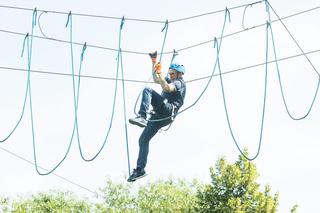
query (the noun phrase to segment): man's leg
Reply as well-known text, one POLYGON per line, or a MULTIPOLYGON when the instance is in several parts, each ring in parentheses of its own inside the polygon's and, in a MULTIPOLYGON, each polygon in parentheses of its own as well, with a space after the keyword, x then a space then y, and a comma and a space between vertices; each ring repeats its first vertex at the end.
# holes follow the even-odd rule
MULTIPOLYGON (((147 159, 149 151, 149 143, 152 138, 158 131, 161 127, 159 124, 161 122, 151 122, 153 121, 149 122, 147 126, 142 133, 139 139, 139 154, 137 162, 137 168, 140 169, 144 170, 145 167, 147 163, 147 159)), ((158 116, 152 116, 151 119, 154 119, 158 116)))
MULTIPOLYGON (((142 133, 139 139, 139 154, 137 162, 137 167, 133 171, 129 178, 128 177, 128 182, 132 182, 136 180, 145 176, 146 176, 145 168, 147 163, 147 159, 149 151, 149 143, 153 136, 158 132, 160 128, 167 125, 171 122, 171 118, 161 121, 151 121, 154 120, 155 120, 163 118, 163 117, 156 114, 151 117, 149 122, 147 126, 142 133)), ((164 116, 166 117, 170 114, 164 113, 164 116)))
POLYGON ((146 122, 147 115, 148 109, 149 111, 149 107, 151 104, 154 108, 156 107, 160 107, 163 102, 164 98, 159 94, 151 88, 145 87, 142 94, 142 98, 138 117, 129 119, 129 122, 132 124, 137 125, 141 127, 146 127, 147 125, 147 120, 146 122))
POLYGON ((142 117, 146 118, 146 115, 149 109, 150 104, 151 105, 154 107, 159 107, 163 102, 164 98, 159 94, 151 88, 147 87, 143 89, 142 98, 139 113, 142 117))
POLYGON ((152 138, 159 130, 161 128, 171 123, 171 119, 169 116, 171 116, 172 106, 171 104, 164 104, 166 105, 162 105, 157 114, 152 116, 149 121, 147 126, 142 133, 139 139, 139 155, 137 163, 137 168, 145 170, 144 169, 147 163, 147 158, 149 151, 149 143, 152 138), (160 119, 167 118, 165 117, 169 117, 168 119, 162 120, 160 119), (151 121, 153 120, 159 120, 161 121, 151 121))
MULTIPOLYGON (((133 171, 129 178, 128 177, 128 182, 132 182, 136 180, 145 176, 146 176, 146 173, 144 169, 147 163, 147 159, 149 151, 149 143, 151 139, 158 131, 161 127, 159 122, 149 122, 147 126, 146 126, 139 139, 139 154, 137 162, 137 167, 133 171)), ((156 119, 157 116, 152 116, 151 119, 156 119)))

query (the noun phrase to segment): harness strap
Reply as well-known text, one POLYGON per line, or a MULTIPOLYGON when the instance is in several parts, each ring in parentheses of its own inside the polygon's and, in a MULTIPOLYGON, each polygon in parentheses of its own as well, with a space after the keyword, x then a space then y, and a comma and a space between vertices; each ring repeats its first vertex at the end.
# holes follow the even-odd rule
POLYGON ((169 125, 166 129, 162 129, 162 127, 159 131, 160 134, 162 131, 168 131, 170 128, 176 116, 176 115, 178 108, 175 104, 171 103, 170 104, 172 105, 171 120, 170 124, 169 125))

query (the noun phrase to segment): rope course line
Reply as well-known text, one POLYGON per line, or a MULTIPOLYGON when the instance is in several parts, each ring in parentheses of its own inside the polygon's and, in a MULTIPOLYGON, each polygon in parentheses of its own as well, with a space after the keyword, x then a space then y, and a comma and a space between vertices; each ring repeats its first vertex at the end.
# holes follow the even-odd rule
MULTIPOLYGON (((225 9, 220 9, 222 10, 219 10, 211 12, 198 15, 188 17, 179 19, 177 19, 169 22, 172 23, 184 21, 191 19, 202 17, 208 15, 210 15, 218 13, 225 12, 225 9)), ((246 7, 248 5, 258 4, 264 2, 264 0, 260 1, 257 1, 252 3, 240 5, 239 6, 229 7, 228 8, 229 11, 236 9, 243 8, 241 7, 246 7)))
MULTIPOLYGON (((291 18, 300 15, 314 11, 320 9, 320 5, 312 8, 289 15, 282 18, 278 17, 279 18, 270 22, 271 23, 272 23, 291 18)), ((195 44, 177 49, 178 52, 180 52, 200 46, 214 42, 214 38, 212 39, 195 44)), ((224 35, 224 37, 228 37, 236 35, 240 33, 247 32, 248 30, 252 30, 260 27, 265 26, 266 22, 261 24, 250 28, 251 29, 246 29, 242 30, 229 34, 224 35)), ((92 48, 105 50, 117 52, 117 49, 115 48, 101 46, 87 43, 87 46, 92 48)), ((61 43, 64 43, 69 44, 69 41, 64 40, 55 38, 49 38, 42 36, 38 36, 34 35, 32 36, 38 39, 45 39, 61 43)), ((148 53, 146 52, 142 52, 122 49, 122 52, 125 53, 141 55, 148 55, 148 53)), ((25 33, 18 32, 7 30, 0 29, 0 32, 5 33, 23 36, 25 36, 25 33)), ((73 44, 81 46, 83 45, 83 43, 77 42, 73 42, 73 44)), ((172 51, 164 51, 163 54, 171 54, 174 52, 172 51)), ((164 23, 166 22, 162 22, 160 23, 164 23)), ((222 38, 217 38, 220 39, 222 38)))
MULTIPOLYGON (((87 47, 88 46, 84 46, 82 51, 81 56, 78 74, 78 83, 77 92, 76 94, 74 80, 73 81, 73 88, 74 102, 75 116, 75 120, 74 127, 76 131, 79 150, 81 158, 85 161, 88 162, 92 161, 98 157, 98 156, 102 151, 105 146, 111 130, 113 123, 115 109, 117 96, 118 84, 118 80, 119 70, 119 66, 117 61, 117 68, 115 80, 116 78, 117 80, 115 83, 113 97, 112 107, 110 120, 108 129, 106 134, 103 140, 103 142, 101 146, 98 150, 92 157, 88 158, 84 157, 83 151, 81 147, 81 141, 80 137, 78 117, 77 118, 80 93, 80 87, 81 77, 80 79, 82 69, 82 65, 84 54, 84 52, 87 47)), ((120 25, 119 38, 119 45, 120 47, 121 39, 121 29, 123 24, 123 20, 120 25)), ((117 56, 117 60, 119 60, 120 48, 117 56)), ((75 76, 73 70, 72 73, 73 80, 75 76)))
MULTIPOLYGON (((213 76, 215 71, 218 64, 218 57, 220 53, 220 48, 219 51, 217 51, 216 59, 213 70, 211 76, 208 81, 206 85, 198 97, 192 104, 173 115, 159 119, 147 119, 148 122, 157 122, 165 120, 170 119, 174 116, 176 116, 188 110, 197 104, 197 103, 201 98, 206 91, 211 82, 213 76)), ((228 18, 230 22, 230 12, 227 7, 225 10, 225 13, 224 20, 223 24, 220 38, 223 38, 223 36, 226 24, 227 18, 228 18)), ((215 39, 214 42, 213 48, 217 48, 216 47, 218 43, 218 39, 215 39)), ((223 39, 220 39, 220 43, 219 45, 220 47, 223 39)))
MULTIPOLYGON (((27 73, 27 77, 25 93, 24 98, 22 109, 19 117, 18 120, 12 129, 4 138, 0 140, 0 144, 8 140, 11 136, 16 130, 20 124, 22 119, 24 115, 26 104, 28 95, 29 85, 30 71, 28 68, 27 73)), ((23 55, 25 47, 26 42, 29 42, 29 34, 27 34, 24 39, 22 53, 21 52, 21 57, 23 57, 23 55)))
MULTIPOLYGON (((219 55, 217 56, 218 64, 218 68, 220 76, 221 91, 222 93, 223 100, 226 117, 228 125, 229 131, 236 146, 241 155, 248 160, 251 161, 255 160, 259 155, 262 143, 262 139, 264 123, 266 103, 267 91, 268 68, 268 63, 267 65, 268 57, 268 49, 269 43, 268 34, 270 25, 267 21, 266 28, 266 51, 265 55, 266 61, 265 66, 264 91, 263 102, 262 113, 260 131, 258 146, 256 154, 252 157, 248 157, 240 147, 239 143, 236 138, 231 123, 230 116, 228 110, 227 103, 224 86, 223 79, 221 73, 221 68, 220 64, 219 55)), ((217 47, 217 52, 219 48, 220 47, 217 47)))
MULTIPOLYGON (((104 196, 99 193, 84 186, 74 181, 64 177, 58 174, 53 172, 52 175, 53 175, 64 181, 65 181, 71 184, 88 192, 96 196, 98 196, 104 198, 104 196)), ((15 157, 16 158, 21 160, 33 166, 35 166, 34 162, 31 161, 22 156, 15 153, 9 150, 2 147, 0 147, 0 149, 9 154, 15 157)), ((50 171, 45 168, 41 166, 38 167, 42 169, 43 170, 48 171, 50 171)))
MULTIPOLYGON (((80 77, 82 68, 82 64, 84 56, 84 53, 87 47, 85 42, 82 50, 80 60, 78 79, 78 83, 77 92, 76 91, 75 80, 74 67, 72 66, 73 90, 74 102, 75 118, 73 134, 76 129, 78 145, 81 157, 85 161, 89 162, 94 160, 101 152, 105 146, 110 132, 112 127, 115 109, 118 86, 118 81, 116 81, 115 86, 114 92, 112 112, 108 130, 101 146, 98 150, 96 154, 95 154, 90 158, 86 158, 83 153, 81 146, 79 129, 78 115, 77 117, 78 111, 80 92, 80 85, 81 79, 80 77)), ((120 79, 118 79, 119 67, 121 64, 122 79, 124 78, 123 70, 123 66, 121 50, 121 45, 122 29, 125 21, 124 17, 121 21, 119 32, 118 46, 117 63, 116 80, 122 80, 120 79)), ((126 143, 127 152, 128 170, 130 176, 130 157, 128 139, 127 127, 126 118, 126 111, 125 92, 125 88, 124 81, 122 81, 124 112, 125 125, 126 143)), ((72 55, 73 50, 72 46, 72 42, 70 42, 71 46, 71 55, 73 59, 73 53, 72 55)), ((72 59, 72 64, 74 63, 72 59)))
POLYGON ((122 56, 121 47, 121 41, 122 31, 124 23, 124 17, 123 17, 120 28, 119 37, 119 44, 118 49, 119 47, 119 52, 117 60, 117 70, 120 64, 121 68, 122 86, 123 107, 124 119, 125 132, 126 144, 127 163, 128 169, 128 176, 130 176, 131 169, 130 166, 130 161, 129 142, 128 136, 127 119, 127 115, 126 102, 125 83, 123 80, 124 78, 124 73, 122 56))
MULTIPOLYGON (((228 71, 222 72, 221 75, 230 74, 237 72, 238 72, 250 69, 264 65, 265 65, 265 62, 261 63, 260 63, 244 67, 235 69, 228 71)), ((284 61, 298 57, 300 57, 305 56, 302 54, 298 54, 294 55, 285 57, 275 60, 271 60, 267 62, 269 64, 278 62, 283 61, 284 61)), ((204 76, 204 77, 192 79, 193 80, 185 81, 189 83, 206 79, 212 77, 210 76, 204 76)), ((316 50, 315 50, 304 53, 310 55, 311 54, 320 53, 320 49, 316 50)), ((219 74, 215 74, 214 76, 219 76, 219 74)))
MULTIPOLYGON (((168 22, 167 20, 163 29, 161 31, 162 33, 165 29, 165 33, 162 43, 160 56, 159 63, 161 63, 163 52, 165 45, 167 37, 168 29, 169 27, 168 22)), ((144 86, 141 90, 139 94, 136 99, 136 101, 134 107, 134 113, 137 117, 138 115, 138 113, 136 111, 137 105, 140 98, 142 94, 143 90, 143 88, 145 88, 151 80, 153 77, 153 73, 146 82, 144 86)), ((152 83, 154 83, 153 81, 152 83)))
MULTIPOLYGON (((147 19, 133 18, 126 18, 127 21, 145 22, 154 23, 159 23, 163 24, 168 23, 174 23, 183 21, 197 18, 214 14, 224 12, 224 9, 220 10, 218 10, 205 13, 187 17, 177 19, 170 21, 164 21, 147 19)), ((80 16, 94 18, 110 19, 115 20, 122 20, 122 17, 110 16, 99 15, 80 13, 73 13, 74 16, 80 16)), ((33 9, 24 7, 11 6, 5 5, 0 5, 0 8, 29 11, 33 11, 33 9)), ((252 3, 235 6, 229 8, 229 10, 239 9, 248 5, 254 4, 258 4, 264 2, 264 0, 259 0, 261 1, 252 2, 252 3)), ((69 13, 60 11, 52 10, 45 10, 37 9, 38 12, 55 13, 55 14, 68 15, 68 14, 69 13)))
MULTIPOLYGON (((318 71, 309 58, 305 53, 301 46, 298 42, 293 36, 285 24, 281 21, 281 23, 284 27, 294 42, 301 52, 313 69, 318 76, 318 82, 310 105, 305 114, 299 117, 293 116, 289 109, 286 98, 284 92, 279 66, 277 61, 277 57, 275 43, 274 35, 273 33, 272 26, 270 26, 270 30, 272 39, 273 48, 273 52, 276 63, 276 66, 278 78, 281 94, 282 99, 287 113, 292 120, 301 120, 306 118, 310 113, 314 105, 314 103, 318 94, 320 83, 320 76, 318 71)), ((270 21, 270 16, 269 7, 271 8, 274 14, 278 17, 280 17, 278 15, 267 0, 266 0, 266 4, 268 9, 268 17, 270 21)))
POLYGON ((251 28, 249 28, 245 27, 245 17, 246 11, 249 6, 251 7, 255 5, 256 4, 250 4, 246 6, 243 12, 242 21, 242 26, 243 30, 247 30, 251 28))
MULTIPOLYGON (((69 154, 73 139, 74 136, 75 124, 74 125, 71 138, 69 142, 67 150, 65 154, 61 160, 50 170, 46 170, 46 172, 40 172, 37 160, 36 147, 35 133, 35 129, 33 111, 33 106, 31 86, 31 79, 29 78, 28 80, 29 88, 28 92, 29 98, 30 115, 31 125, 32 138, 33 150, 34 162, 35 168, 38 174, 43 176, 51 174, 54 171, 62 164, 69 154)), ((27 50, 28 48, 28 70, 30 73, 32 57, 33 37, 31 37, 31 39, 30 46, 28 42, 27 50)), ((68 17, 66 27, 70 26, 69 27, 70 31, 70 41, 72 41, 72 17, 71 10, 68 15, 68 17)), ((37 12, 35 8, 33 15, 32 28, 31 32, 32 31, 31 35, 33 35, 33 31, 36 24, 37 12)), ((73 70, 73 53, 71 50, 71 54, 72 68, 73 70)))
MULTIPOLYGON (((229 74, 236 72, 237 72, 265 65, 265 62, 261 63, 259 63, 251 65, 244 67, 238 68, 231 70, 223 72, 222 75, 229 74)), ((108 77, 97 76, 87 75, 82 75, 84 74, 79 75, 75 74, 75 77, 79 77, 84 78, 102 80, 117 81, 120 81, 120 79, 108 77)), ((48 75, 52 75, 65 76, 72 77, 72 74, 47 71, 35 70, 30 70, 31 73, 34 73, 48 75)), ((278 60, 270 60, 267 62, 268 64, 278 62, 284 61, 295 58, 304 56, 304 54, 303 54, 297 54, 293 55, 277 59, 278 60)), ((22 72, 28 72, 28 70, 27 69, 11 67, 0 66, 0 70, 8 70, 22 72)), ((185 81, 186 83, 190 83, 198 81, 204 80, 211 77, 211 75, 207 76, 205 76, 185 81)), ((122 79, 126 82, 139 83, 154 83, 154 82, 132 79, 122 79)), ((309 51, 304 53, 307 55, 310 55, 318 53, 320 53, 320 49, 309 51)), ((219 76, 219 74, 214 74, 213 77, 219 76)))
POLYGON ((120 55, 121 67, 122 85, 122 89, 123 95, 122 93, 123 100, 123 104, 124 122, 125 129, 126 147, 127 160, 128 170, 128 176, 130 176, 131 169, 130 166, 130 160, 129 143, 128 133, 127 114, 126 100, 125 85, 125 81, 123 80, 124 78, 123 63, 121 49, 119 46, 120 50, 120 55))
MULTIPOLYGON (((295 43, 296 45, 305 56, 308 61, 312 67, 319 77, 320 77, 320 74, 319 73, 311 61, 307 56, 308 55, 305 55, 304 51, 301 46, 298 42, 294 37, 287 27, 281 19, 279 19, 279 20, 286 30, 292 39, 295 43)), ((278 19, 279 17, 279 16, 276 12, 271 5, 268 0, 265 0, 266 2, 272 10, 275 15, 276 15, 278 19)), ((269 20, 271 19, 269 14, 269 20)))
MULTIPOLYGON (((275 11, 267 0, 252 3, 225 9, 224 20, 220 35, 220 37, 176 50, 164 52, 164 48, 167 36, 168 28, 169 23, 179 22, 221 12, 223 11, 217 11, 184 18, 165 22, 154 20, 127 18, 122 17, 119 32, 118 47, 117 49, 106 47, 84 44, 82 50, 80 58, 79 70, 77 76, 75 73, 73 45, 81 45, 77 42, 73 42, 73 28, 72 17, 77 15, 98 18, 105 18, 119 20, 118 17, 101 16, 86 14, 78 14, 69 12, 66 27, 69 27, 70 33, 70 40, 68 41, 52 38, 48 38, 43 32, 39 24, 41 15, 48 12, 66 15, 66 13, 57 11, 46 11, 33 9, 31 34, 23 35, 25 36, 22 53, 22 57, 26 44, 27 46, 28 60, 27 69, 23 69, 8 67, 0 67, 0 69, 23 71, 27 71, 27 83, 23 107, 18 121, 13 129, 5 139, 0 141, 0 143, 6 141, 14 132, 20 123, 24 114, 27 99, 29 96, 29 101, 33 148, 34 163, 36 170, 39 175, 47 175, 52 173, 59 167, 69 154, 73 139, 76 133, 81 158, 85 161, 92 161, 101 153, 106 143, 113 124, 118 87, 118 81, 122 82, 124 122, 125 126, 126 146, 129 175, 130 175, 130 162, 128 138, 126 105, 125 94, 125 82, 146 83, 152 83, 148 81, 141 81, 130 79, 124 79, 124 73, 122 52, 144 55, 149 53, 125 50, 121 50, 121 44, 122 30, 125 20, 158 23, 164 23, 165 25, 161 32, 165 32, 161 49, 160 62, 163 54, 173 54, 171 63, 177 53, 186 50, 207 44, 212 43, 214 48, 216 48, 216 54, 215 61, 211 75, 186 81, 188 83, 206 79, 209 79, 199 96, 191 105, 178 112, 175 116, 193 107, 201 98, 206 91, 213 77, 219 76, 225 111, 229 129, 233 140, 240 153, 248 160, 253 160, 257 158, 260 152, 262 141, 267 94, 268 66, 271 63, 276 63, 276 65, 282 98, 287 112, 292 119, 297 120, 303 119, 309 115, 317 96, 320 84, 320 75, 316 68, 308 57, 308 54, 320 52, 320 50, 315 50, 308 52, 304 51, 283 22, 283 20, 289 18, 319 9, 320 7, 316 7, 281 18, 275 11), (66 76, 72 76, 73 87, 74 117, 73 129, 66 153, 62 159, 50 170, 45 169, 45 173, 40 172, 36 152, 35 127, 33 113, 31 83, 31 73, 36 73, 66 76), (223 82, 223 75, 256 67, 265 65, 264 93, 259 141, 257 151, 254 157, 250 158, 242 151, 232 129, 223 82), (85 158, 81 147, 78 117, 78 111, 80 92, 80 82, 81 78, 87 78, 116 81, 113 96, 113 104, 109 126, 103 142, 97 153, 91 158, 85 158), (299 118, 293 117, 289 111, 283 89, 278 62, 301 56, 304 56, 313 68, 319 78, 318 84, 311 104, 307 113, 303 116, 299 118), (233 36, 262 26, 266 26, 266 47, 265 62, 225 72, 222 72, 220 64, 220 52, 222 44, 222 40, 227 37, 233 36), (33 38, 39 38, 70 44, 71 68, 71 74, 49 72, 47 71, 31 70, 31 66, 33 49, 33 38), (86 75, 81 74, 84 52, 87 47, 97 48, 107 50, 117 51, 117 66, 115 78, 110 78, 86 75), (274 35, 272 29, 272 23, 280 21, 302 53, 279 59, 277 59, 274 35), (246 7, 265 2, 268 19, 266 23, 248 28, 244 28, 244 18, 246 7), (227 19, 230 23, 230 9, 235 9, 245 7, 242 23, 243 30, 224 35, 227 19), (273 50, 274 60, 268 62, 269 48, 269 33, 270 33, 273 46, 273 50), (43 36, 34 36, 34 29, 37 24, 37 12, 42 11, 38 19, 38 25, 43 36), (276 20, 271 21, 270 11, 269 6, 277 17, 276 20), (219 70, 219 74, 214 74, 217 67, 219 70), (78 78, 78 85, 76 86, 75 76, 78 78), (121 65, 121 78, 118 78, 121 65)), ((32 9, 0 5, 0 8, 16 9, 23 10, 30 10, 32 9)), ((0 32, 21 35, 21 33, 4 30, 0 30, 0 32)), ((165 120, 173 116, 169 116, 164 118, 147 121, 154 122, 165 120)), ((136 109, 137 103, 142 91, 141 90, 134 107, 134 113, 136 109)))

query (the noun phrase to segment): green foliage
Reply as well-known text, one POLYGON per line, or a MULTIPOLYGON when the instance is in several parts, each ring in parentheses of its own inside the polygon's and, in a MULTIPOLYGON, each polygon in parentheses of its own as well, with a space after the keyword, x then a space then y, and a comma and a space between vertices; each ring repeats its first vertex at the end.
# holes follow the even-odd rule
POLYGON ((292 213, 296 213, 298 208, 298 205, 297 204, 293 206, 290 212, 292 213))
POLYGON ((106 187, 101 190, 105 197, 103 204, 98 204, 97 208, 99 212, 131 212, 194 212, 195 208, 197 205, 196 184, 189 184, 182 180, 174 181, 170 179, 165 181, 161 180, 153 183, 150 183, 145 186, 141 186, 138 188, 131 184, 117 184, 113 183, 109 180, 107 183, 106 187))
POLYGON ((275 194, 274 197, 270 195, 270 187, 266 186, 263 192, 259 192, 260 185, 256 182, 258 175, 258 173, 255 165, 247 160, 241 155, 235 164, 228 164, 224 158, 220 158, 217 162, 215 168, 210 168, 211 178, 211 184, 204 185, 203 189, 198 192, 199 203, 199 207, 198 211, 203 212, 235 213, 274 213, 277 211, 278 201, 278 194, 275 194))
POLYGON ((136 209, 137 203, 135 196, 132 193, 131 185, 127 183, 119 184, 114 183, 110 180, 107 180, 106 185, 101 191, 104 196, 103 203, 95 205, 97 206, 97 211, 100 212, 108 212, 112 213, 121 212, 127 213, 128 212, 132 212, 136 209))
POLYGON ((10 199, 6 197, 0 197, 0 212, 3 213, 8 213, 10 208, 10 199))
MULTIPOLYGON (((231 213, 276 213, 278 204, 278 194, 271 195, 271 189, 266 185, 261 192, 259 183, 257 183, 258 173, 255 165, 247 160, 243 156, 239 156, 239 159, 233 164, 229 164, 224 158, 220 158, 217 162, 214 168, 210 168, 211 180, 211 184, 201 184, 195 181, 191 183, 184 180, 175 180, 171 178, 165 180, 161 180, 141 186, 136 183, 115 183, 110 180, 106 180, 106 186, 100 190, 104 197, 95 203, 91 203, 87 200, 80 199, 70 192, 52 191, 45 193, 40 193, 30 196, 14 200, 4 197, 0 197, 0 212, 7 213, 50 213, 85 213, 92 212, 103 213, 107 212, 114 213, 146 213, 159 212, 164 213, 175 212, 190 213, 194 212, 231 213)), ((291 210, 292 213, 296 213, 298 205, 295 205, 291 210)))
POLYGON ((19 200, 12 203, 12 208, 11 212, 16 213, 40 213, 38 212, 47 213, 58 213, 62 212, 67 213, 87 213, 91 212, 92 206, 88 201, 78 199, 74 194, 70 192, 51 191, 46 193, 39 193, 32 196, 28 198, 20 198, 19 200))
POLYGON ((150 184, 145 187, 140 188, 138 196, 139 211, 144 212, 195 212, 197 205, 198 201, 196 195, 196 184, 189 184, 184 181, 180 180, 176 181, 176 182, 171 179, 165 181, 159 181, 150 184))

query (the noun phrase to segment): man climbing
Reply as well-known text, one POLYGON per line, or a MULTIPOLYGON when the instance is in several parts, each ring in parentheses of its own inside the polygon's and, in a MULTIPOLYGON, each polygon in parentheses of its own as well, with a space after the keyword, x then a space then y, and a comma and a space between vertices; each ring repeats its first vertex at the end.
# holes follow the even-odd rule
POLYGON ((139 139, 139 154, 136 167, 131 174, 127 181, 132 182, 147 175, 144 169, 145 169, 147 162, 147 158, 149 150, 149 143, 151 139, 158 131, 158 130, 172 122, 176 113, 178 112, 179 108, 183 105, 186 91, 186 86, 182 77, 185 72, 185 69, 183 65, 172 63, 169 68, 168 73, 169 77, 164 75, 161 71, 161 64, 157 60, 157 51, 149 54, 152 61, 152 73, 154 82, 160 84, 162 89, 162 95, 159 94, 151 88, 145 87, 142 93, 142 98, 138 117, 129 119, 130 123, 144 128, 144 129, 139 139), (148 122, 147 120, 147 115, 150 105, 152 106, 153 112, 148 122))

